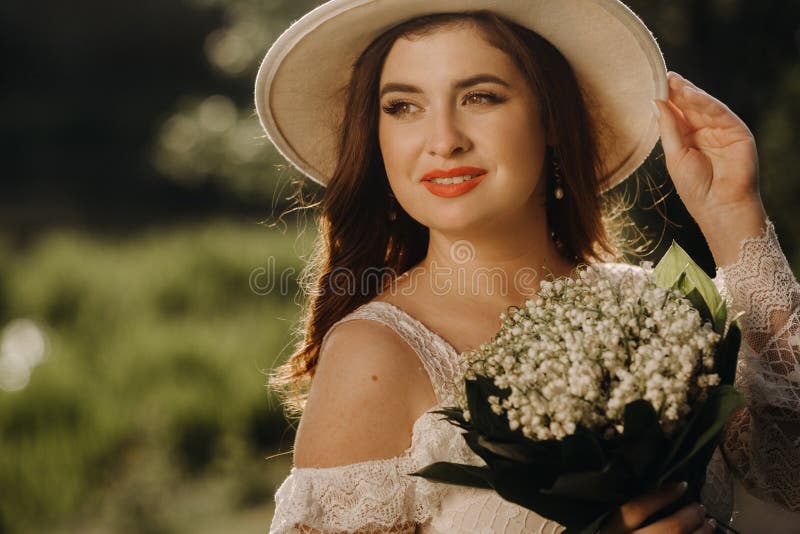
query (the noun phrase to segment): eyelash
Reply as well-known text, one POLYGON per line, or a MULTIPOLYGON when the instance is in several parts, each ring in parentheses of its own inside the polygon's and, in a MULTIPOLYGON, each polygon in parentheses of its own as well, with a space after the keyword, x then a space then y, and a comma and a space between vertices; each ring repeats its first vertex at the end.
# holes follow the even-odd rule
MULTIPOLYGON (((478 105, 487 104, 495 104, 504 102, 505 98, 490 92, 480 91, 473 91, 464 96, 464 102, 476 97, 481 98, 486 100, 478 105)), ((412 103, 402 100, 392 100, 382 107, 384 112, 390 115, 403 115, 409 113, 408 111, 402 111, 402 108, 406 106, 412 106, 412 103)))

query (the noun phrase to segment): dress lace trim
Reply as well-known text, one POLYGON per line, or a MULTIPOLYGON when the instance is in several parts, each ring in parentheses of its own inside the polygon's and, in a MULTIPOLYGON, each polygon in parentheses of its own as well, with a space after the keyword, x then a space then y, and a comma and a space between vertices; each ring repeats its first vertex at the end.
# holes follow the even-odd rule
POLYGON ((387 459, 371 460, 341 466, 321 468, 292 468, 289 476, 275 493, 276 508, 269 534, 283 533, 312 532, 316 529, 328 532, 397 532, 414 531, 413 525, 429 520, 447 487, 409 474, 435 461, 432 451, 448 451, 452 438, 432 423, 438 416, 426 411, 413 424, 412 444, 399 456, 387 459))

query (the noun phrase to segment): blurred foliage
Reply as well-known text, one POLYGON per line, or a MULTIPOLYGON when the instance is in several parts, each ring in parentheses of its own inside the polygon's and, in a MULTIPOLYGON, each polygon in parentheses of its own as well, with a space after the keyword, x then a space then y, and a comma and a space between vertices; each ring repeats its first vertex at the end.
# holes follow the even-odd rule
MULTIPOLYGON (((180 101, 175 112, 164 121, 155 140, 152 156, 155 165, 164 175, 183 182, 218 180, 237 195, 275 201, 277 207, 284 206, 274 188, 285 182, 265 175, 271 170, 278 176, 298 177, 298 173, 290 169, 263 133, 251 101, 236 103, 227 96, 215 94, 199 98, 185 98, 180 101)), ((252 84, 260 62, 270 45, 291 22, 322 2, 306 0, 280 0, 269 2, 250 0, 191 0, 194 4, 207 8, 213 6, 223 10, 224 24, 206 36, 204 50, 209 63, 222 75, 252 84)))
MULTIPOLYGON (((760 133, 758 137, 763 188, 769 214, 779 228, 784 230, 780 235, 782 246, 789 256, 796 273, 800 272, 800 222, 796 216, 800 197, 800 135, 800 59, 788 68, 782 71, 775 88, 776 95, 774 101, 759 117, 758 129, 760 133)), ((800 28, 797 33, 798 50, 800 48, 800 28)))
POLYGON ((111 531, 140 532, 189 532, 197 520, 177 515, 170 500, 138 495, 143 476, 153 476, 155 484, 148 491, 167 492, 188 480, 225 474, 237 483, 224 500, 234 509, 267 502, 281 476, 271 477, 262 456, 288 449, 293 441, 276 400, 265 391, 266 373, 285 350, 298 309, 294 299, 305 239, 292 239, 293 228, 285 234, 253 224, 212 222, 114 242, 66 231, 46 235, 28 250, 12 255, 3 247, 1 323, 24 316, 42 326, 50 348, 25 389, 0 395, 0 532, 27 532, 69 521, 81 521, 94 516, 98 489, 108 486, 117 500, 104 525, 111 531), (283 276, 288 283, 269 292, 252 288, 251 276, 269 266, 268 276, 283 276), (140 496, 132 512, 124 500, 140 496))

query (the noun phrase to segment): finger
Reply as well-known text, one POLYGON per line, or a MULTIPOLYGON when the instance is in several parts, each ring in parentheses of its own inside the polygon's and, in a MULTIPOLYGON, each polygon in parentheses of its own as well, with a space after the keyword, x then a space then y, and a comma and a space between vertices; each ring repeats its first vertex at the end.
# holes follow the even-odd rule
POLYGON ((735 126, 741 121, 724 103, 704 91, 685 86, 674 99, 684 113, 688 121, 695 129, 706 128, 723 128, 735 126))
POLYGON ((738 118, 726 105, 688 80, 671 71, 669 78, 669 98, 683 111, 688 122, 696 129, 702 127, 725 127, 737 122, 738 118))
POLYGON ((689 123, 683 110, 680 109, 672 100, 668 100, 667 104, 672 111, 675 118, 678 129, 682 137, 685 137, 695 131, 695 128, 689 123))
POLYGON ((699 87, 690 80, 686 78, 678 72, 674 71, 668 71, 667 75, 669 82, 674 78, 683 83, 687 84, 691 86, 699 89, 699 87))
POLYGON ((693 532, 698 529, 703 529, 705 522, 705 507, 700 504, 692 504, 682 508, 674 514, 668 517, 654 523, 643 529, 635 531, 638 534, 654 534, 665 531, 670 532, 693 532))
POLYGON ((679 498, 687 490, 686 482, 666 488, 654 493, 635 498, 621 506, 608 522, 608 529, 602 532, 616 533, 629 532, 640 525, 649 517, 679 498))
POLYGON ((685 119, 680 115, 680 111, 671 104, 661 100, 653 100, 660 114, 658 119, 662 145, 665 154, 668 158, 679 157, 685 149, 684 137, 686 134, 685 119))
POLYGON ((705 521, 703 525, 699 528, 695 530, 692 534, 714 534, 716 527, 716 522, 713 518, 705 521))

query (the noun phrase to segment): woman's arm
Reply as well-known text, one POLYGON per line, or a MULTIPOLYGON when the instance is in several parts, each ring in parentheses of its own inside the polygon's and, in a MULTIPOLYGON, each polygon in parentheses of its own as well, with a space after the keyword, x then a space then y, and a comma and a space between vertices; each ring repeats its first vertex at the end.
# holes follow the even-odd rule
POLYGON ((755 140, 747 126, 724 104, 672 72, 669 78, 669 102, 656 102, 667 168, 683 202, 700 227, 720 268, 718 279, 733 312, 742 311, 742 343, 736 385, 748 396, 748 406, 737 413, 726 429, 722 449, 728 464, 754 495, 780 504, 790 510, 800 510, 800 388, 800 288, 780 248, 761 202, 758 184, 758 164, 755 140))
POLYGON ((336 325, 326 337, 321 350, 319 363, 295 442, 294 469, 275 494, 276 508, 270 534, 314 533, 318 534, 361 533, 412 533, 436 500, 435 492, 428 490, 429 482, 407 475, 422 467, 413 447, 413 422, 417 415, 411 402, 410 383, 419 382, 418 358, 414 351, 390 330, 377 322, 353 320, 336 325))
POLYGON ((743 337, 735 385, 748 397, 748 407, 737 413, 726 428, 722 448, 725 457, 736 475, 753 495, 779 504, 789 510, 800 511, 800 389, 800 287, 779 245, 772 223, 768 221, 763 234, 743 241, 739 256, 735 262, 719 269, 718 278, 734 313, 742 311, 741 321, 743 337))

